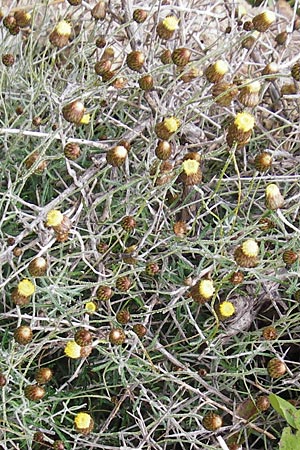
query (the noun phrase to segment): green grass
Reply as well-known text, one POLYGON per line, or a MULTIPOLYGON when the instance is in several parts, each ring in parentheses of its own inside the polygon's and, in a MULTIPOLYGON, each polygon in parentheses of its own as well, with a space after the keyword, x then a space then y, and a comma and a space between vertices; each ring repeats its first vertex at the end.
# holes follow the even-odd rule
MULTIPOLYGON (((196 1, 186 3, 176 2, 170 7, 155 0, 149 3, 110 2, 105 20, 96 22, 90 14, 94 1, 74 8, 66 2, 11 3, 12 11, 27 6, 32 16, 32 25, 13 37, 1 23, 1 55, 12 52, 16 61, 11 68, 1 63, 0 134, 1 149, 0 222, 0 284, 2 295, 0 310, 0 370, 8 382, 1 389, 0 438, 2 449, 53 448, 54 440, 62 440, 66 449, 233 449, 234 441, 251 450, 277 449, 284 422, 272 408, 248 417, 244 402, 272 392, 288 400, 298 400, 299 356, 299 261, 287 268, 282 258, 284 250, 299 251, 299 190, 298 95, 281 96, 281 86, 293 82, 289 72, 298 57, 299 32, 290 33, 287 46, 275 46, 275 36, 292 24, 281 16, 267 33, 261 33, 252 50, 240 46, 247 33, 235 19, 232 4, 196 1), (211 94, 211 85, 203 74, 207 65, 221 58, 227 61, 230 69, 225 81, 259 79, 262 85, 259 105, 246 108, 236 98, 229 107, 218 106, 211 94), (163 162, 157 160, 155 125, 169 115, 179 118, 182 126, 169 140, 172 146, 171 169, 161 181, 163 162), (255 127, 250 140, 242 149, 227 147, 226 132, 236 113, 246 110, 255 116, 255 127), (200 76, 185 84, 174 64, 163 65, 158 57, 165 48, 187 47, 192 50, 192 62, 185 68, 198 67, 200 76), (71 359, 64 354, 65 346, 79 328, 88 328, 93 334, 93 350, 89 358, 71 359), (93 71, 104 50, 95 48, 95 39, 102 33, 115 52, 113 81, 105 82, 93 71), (201 155, 202 182, 188 187, 180 180, 183 156, 191 150, 201 155), (24 397, 24 387, 34 383, 34 373, 38 367, 50 367, 54 373, 42 400, 35 402, 24 397), (255 239, 260 248, 258 266, 248 269, 237 266, 233 251, 248 238, 255 239), (48 212, 57 208, 72 221, 67 241, 58 243, 54 230, 45 225, 48 212), (76 99, 83 101, 91 121, 86 125, 72 125, 63 118, 62 107, 76 99), (68 18, 73 28, 70 44, 57 50, 47 38, 60 19, 68 18), (211 301, 199 306, 189 294, 191 286, 205 277, 212 278, 216 291, 211 301), (10 298, 13 290, 24 277, 33 281, 36 289, 27 307, 16 306, 10 298), (173 39, 165 43, 155 33, 157 21, 172 13, 181 20, 173 39), (132 145, 125 162, 119 169, 106 163, 106 153, 124 139, 132 145), (270 183, 276 183, 285 200, 282 210, 272 211, 265 206, 265 188, 270 183), (79 411, 89 411, 96 425, 88 436, 74 431, 74 418, 79 411), (144 52, 147 60, 141 73, 128 69, 125 55, 136 48, 144 52), (282 378, 272 380, 267 372, 267 362, 275 356, 284 361, 288 370, 282 378), (45 275, 33 278, 27 268, 36 255, 45 257, 49 266, 45 275), (206 430, 201 422, 209 410, 222 415, 223 426, 216 432, 206 430), (265 172, 257 172, 253 162, 256 155, 267 149, 273 156, 273 165, 265 172), (23 323, 33 329, 33 340, 25 346, 14 340, 14 330, 23 323), (231 300, 237 312, 228 320, 220 321, 216 312, 220 301, 231 300), (155 89, 146 94, 139 88, 138 80, 143 72, 154 75, 155 89), (79 143, 82 155, 74 161, 65 158, 63 147, 69 141, 79 143), (122 346, 109 343, 108 334, 114 327, 124 328, 127 340, 122 346), (142 6, 150 13, 146 22, 138 25, 131 19, 132 10, 142 6), (100 285, 110 286, 115 293, 109 301, 97 301, 96 292, 100 285), (279 67, 275 80, 260 74, 265 65, 274 59, 279 67), (138 224, 130 234, 121 227, 122 217, 132 215, 138 224), (118 291, 115 284, 120 276, 128 276, 133 284, 127 292, 118 291), (119 325, 115 315, 125 307, 132 315, 128 325, 119 325), (272 324, 277 330, 277 339, 265 341, 261 331, 272 324), (177 221, 186 221, 187 233, 180 237, 172 229, 177 221), (148 327, 146 336, 140 339, 132 329, 138 322, 148 327), (231 283, 230 276, 240 269, 245 279, 239 286, 231 283), (85 304, 92 299, 99 303, 95 314, 86 314, 85 304), (149 263, 157 263, 161 271, 153 277, 146 270, 149 263), (126 249, 133 246, 134 265, 126 263, 126 249), (29 168, 24 161, 36 151, 39 159, 29 168), (33 441, 37 430, 45 434, 44 445, 33 441), (127 79, 124 87, 117 89, 113 83, 119 76, 127 79), (263 229, 260 219, 272 220, 273 228, 263 229), (31 119, 41 117, 41 125, 35 126, 31 119), (104 253, 99 252, 99 244, 108 246, 104 253), (39 174, 39 164, 47 163, 39 174)), ((242 22, 255 16, 251 8, 242 22)), ((275 1, 262 4, 274 11, 275 1)), ((3 6, 5 16, 10 8, 3 6)))

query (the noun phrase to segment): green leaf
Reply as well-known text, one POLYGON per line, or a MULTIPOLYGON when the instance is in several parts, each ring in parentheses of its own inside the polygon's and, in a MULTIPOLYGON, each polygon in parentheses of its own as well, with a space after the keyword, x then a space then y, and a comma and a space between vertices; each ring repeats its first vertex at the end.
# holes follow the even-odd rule
MULTIPOLYGON (((270 402, 273 408, 287 421, 290 426, 296 429, 300 429, 300 411, 297 411, 297 410, 292 404, 278 396, 274 394, 270 394, 269 397, 270 402)), ((299 449, 300 450, 300 446, 299 449)))
POLYGON ((283 430, 279 445, 279 450, 300 450, 300 430, 298 430, 294 435, 290 427, 287 427, 283 429, 283 430))

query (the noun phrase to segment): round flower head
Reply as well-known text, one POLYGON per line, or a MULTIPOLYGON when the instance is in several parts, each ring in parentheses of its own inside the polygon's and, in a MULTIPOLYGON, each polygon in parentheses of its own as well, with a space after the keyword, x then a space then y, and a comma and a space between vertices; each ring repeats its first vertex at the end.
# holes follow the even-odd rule
POLYGON ((81 357, 81 347, 73 340, 67 343, 65 348, 64 351, 67 356, 74 359, 77 359, 81 357))
POLYGON ((62 213, 58 210, 51 210, 47 215, 46 225, 50 227, 54 227, 60 225, 62 222, 64 217, 62 213))
POLYGON ((219 307, 219 311, 221 318, 228 318, 232 316, 235 312, 235 308, 232 302, 228 301, 224 301, 220 303, 219 307))
POLYGON ((90 301, 85 304, 85 308, 86 312, 91 314, 95 312, 97 310, 97 306, 95 302, 94 301, 90 301))
POLYGON ((67 21, 63 20, 56 25, 55 30, 59 35, 68 36, 72 35, 71 34, 71 27, 69 23, 67 21))
POLYGON ((252 82, 246 86, 247 90, 252 93, 258 93, 260 91, 261 87, 261 83, 257 80, 252 82))
POLYGON ((280 191, 277 185, 272 183, 267 186, 265 194, 265 202, 267 207, 272 210, 275 210, 282 207, 284 202, 284 199, 280 192, 280 191))
POLYGON ((259 248, 258 245, 255 240, 251 239, 247 239, 249 240, 244 241, 241 247, 244 254, 249 257, 257 257, 259 252, 259 248))
POLYGON ((173 133, 177 131, 179 127, 180 124, 178 119, 174 117, 169 117, 171 118, 165 118, 163 122, 163 123, 165 127, 168 131, 168 132, 173 133))
POLYGON ((190 159, 186 159, 188 160, 183 161, 182 166, 183 170, 187 176, 194 175, 198 172, 200 164, 198 161, 190 159))
POLYGON ((238 130, 240 130, 244 132, 248 132, 252 130, 254 126, 255 123, 254 118, 252 115, 246 112, 242 112, 237 114, 235 120, 234 119, 234 124, 238 130))
POLYGON ((178 28, 178 24, 179 20, 174 16, 167 16, 162 22, 164 27, 169 31, 174 31, 178 28))
POLYGON ((74 423, 76 430, 84 434, 87 434, 92 431, 94 424, 94 422, 92 418, 88 413, 80 412, 75 416, 74 423))
POLYGON ((18 284, 17 290, 20 295, 27 297, 31 296, 35 291, 35 287, 33 283, 30 280, 26 279, 22 279, 18 284))
POLYGON ((219 60, 215 62, 214 67, 215 71, 219 74, 221 75, 225 75, 228 71, 228 66, 227 62, 226 62, 222 60, 219 60))
POLYGON ((199 293, 201 297, 208 300, 209 299, 212 297, 215 291, 215 289, 213 285, 213 281, 204 279, 205 280, 201 280, 199 284, 199 293))

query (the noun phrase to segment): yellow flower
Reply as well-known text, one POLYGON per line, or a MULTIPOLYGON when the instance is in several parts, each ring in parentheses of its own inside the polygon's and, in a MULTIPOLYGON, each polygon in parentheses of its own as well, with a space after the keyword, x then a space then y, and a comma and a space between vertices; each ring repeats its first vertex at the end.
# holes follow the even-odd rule
POLYGON ((26 279, 22 279, 18 284, 17 291, 18 289, 18 294, 27 297, 31 296, 35 291, 35 287, 33 283, 30 280, 26 279))
POLYGON ((163 123, 165 127, 168 131, 168 132, 173 133, 177 131, 179 127, 180 123, 180 122, 177 118, 173 117, 169 117, 171 118, 165 118, 163 122, 163 123))
POLYGON ((80 412, 75 417, 74 422, 76 430, 84 434, 87 434, 91 432, 94 426, 94 421, 90 415, 88 413, 80 412))
POLYGON ((258 245, 255 240, 251 239, 247 239, 249 240, 244 241, 241 247, 242 249, 243 254, 249 257, 257 257, 259 252, 259 248, 258 245))
POLYGON ((224 318, 228 318, 232 316, 235 312, 235 308, 232 302, 228 301, 224 301, 220 303, 219 308, 220 315, 224 318))
POLYGON ((170 31, 174 31, 178 28, 178 24, 179 20, 174 16, 168 16, 163 20, 163 24, 166 29, 170 31))
POLYGON ((272 183, 267 186, 265 193, 266 199, 266 206, 270 209, 275 210, 282 207, 284 203, 284 198, 280 192, 279 187, 275 184, 272 183))
POLYGON ((67 21, 63 20, 56 25, 55 30, 59 35, 68 36, 72 35, 71 34, 71 27, 69 23, 67 21))
POLYGON ((46 225, 50 227, 54 227, 60 225, 63 220, 64 217, 62 213, 58 210, 51 210, 47 215, 46 225))
POLYGON ((85 125, 89 123, 90 121, 90 114, 87 113, 86 115, 85 113, 80 121, 80 124, 84 124, 85 125))
POLYGON ((275 16, 274 12, 268 10, 263 12, 260 15, 263 21, 264 21, 270 25, 276 20, 276 14, 275 16))
POLYGON ((255 123, 254 118, 252 115, 246 112, 242 112, 237 114, 235 119, 234 122, 234 123, 238 130, 245 132, 251 131, 253 128, 255 123))
POLYGON ((81 347, 73 340, 72 340, 67 343, 65 348, 64 351, 67 356, 74 359, 77 359, 81 357, 81 347))
POLYGON ((91 314, 97 310, 97 306, 95 302, 94 301, 90 301, 85 304, 85 309, 87 313, 91 313, 91 314))
POLYGON ((204 279, 205 280, 201 280, 199 284, 199 294, 205 299, 210 299, 213 295, 215 291, 215 289, 213 285, 213 281, 204 279))
POLYGON ((248 92, 253 93, 258 93, 260 91, 261 87, 261 83, 257 80, 255 81, 254 81, 247 85, 246 87, 248 91, 248 92))
POLYGON ((227 62, 226 62, 222 60, 218 60, 214 63, 213 67, 215 71, 216 72, 220 75, 225 75, 228 71, 228 66, 227 62))
POLYGON ((183 160, 182 166, 183 170, 187 176, 193 175, 198 173, 200 163, 196 160, 188 159, 184 161, 183 160))

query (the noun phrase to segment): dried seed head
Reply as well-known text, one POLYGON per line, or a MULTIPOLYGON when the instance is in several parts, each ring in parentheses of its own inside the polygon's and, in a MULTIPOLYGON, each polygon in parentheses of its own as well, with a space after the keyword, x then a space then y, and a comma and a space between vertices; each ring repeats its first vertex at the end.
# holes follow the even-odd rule
POLYGON ((128 66, 131 70, 138 71, 140 71, 143 65, 145 60, 145 56, 143 52, 139 51, 133 51, 127 55, 126 62, 128 66))
POLYGON ((124 164, 125 161, 127 157, 128 153, 127 149, 123 146, 117 146, 112 148, 108 150, 106 157, 107 163, 113 166, 114 167, 119 167, 124 164))
POLYGON ((293 264, 299 259, 299 254, 292 250, 287 250, 285 251, 284 251, 282 256, 283 258, 284 263, 289 266, 293 264))
POLYGON ((140 324, 136 324, 133 326, 133 330, 139 338, 143 338, 147 333, 147 329, 143 324, 139 323, 140 324))
POLYGON ((17 35, 20 31, 20 27, 16 25, 17 26, 9 28, 9 33, 14 36, 17 35))
POLYGON ((148 16, 148 12, 142 9, 135 9, 133 13, 133 20, 138 23, 142 23, 145 22, 148 16))
POLYGON ((149 91, 153 89, 154 85, 154 81, 152 75, 146 74, 147 75, 143 75, 138 81, 140 88, 145 91, 149 91))
POLYGON ((179 67, 179 70, 182 71, 183 69, 184 71, 180 77, 180 81, 181 79, 184 83, 188 83, 191 82, 202 74, 198 68, 196 67, 191 67, 187 70, 184 70, 184 68, 183 67, 179 67))
POLYGON ((164 140, 160 140, 162 141, 159 141, 155 150, 155 154, 159 160, 168 160, 170 157, 172 153, 172 148, 169 142, 164 140))
POLYGON ((242 272, 238 271, 232 274, 230 278, 230 282, 234 285, 237 285, 243 283, 244 279, 244 274, 242 272))
POLYGON ((126 309, 124 309, 120 311, 116 314, 116 317, 117 321, 121 324, 127 324, 130 320, 131 317, 129 311, 126 309))
MULTIPOLYGON (((288 95, 293 95, 297 94, 297 88, 295 84, 293 83, 288 83, 290 84, 285 84, 282 86, 280 91, 281 95, 281 96, 288 95)), ((300 79, 300 70, 299 72, 299 81, 300 79)))
POLYGON ((51 369, 48 367, 42 367, 44 368, 39 368, 35 373, 35 379, 38 384, 45 384, 49 382, 52 378, 53 377, 53 373, 51 369))
POLYGON ((94 421, 91 416, 87 413, 83 412, 81 412, 76 415, 74 420, 74 424, 76 431, 85 435, 89 434, 93 429, 94 427, 94 421))
POLYGON ((282 207, 284 203, 284 199, 280 192, 279 187, 275 184, 269 184, 266 189, 265 194, 265 203, 267 208, 272 210, 276 210, 282 207))
POLYGON ((272 229, 275 226, 273 221, 270 219, 266 217, 260 219, 259 222, 260 229, 264 230, 265 231, 272 229))
POLYGON ((99 61, 97 61, 94 67, 95 71, 98 74, 96 75, 102 76, 110 72, 112 65, 112 60, 110 59, 102 59, 99 61))
POLYGON ((163 64, 167 65, 172 63, 172 54, 170 50, 169 49, 165 49, 160 56, 160 59, 163 64))
POLYGON ((26 10, 19 10, 14 12, 14 18, 16 19, 16 23, 20 28, 24 28, 30 25, 31 21, 31 15, 30 13, 25 11, 26 10))
POLYGON ((13 66, 13 65, 15 61, 15 59, 13 55, 8 53, 9 54, 3 54, 2 57, 2 62, 5 66, 9 67, 13 66))
POLYGON ((298 62, 292 66, 291 71, 291 75, 296 81, 300 81, 300 62, 298 62))
POLYGON ((33 436, 33 441, 36 442, 40 443, 44 442, 45 438, 44 434, 43 433, 38 431, 39 432, 35 432, 33 436))
POLYGON ((228 318, 234 315, 235 311, 235 308, 232 302, 228 301, 222 301, 218 306, 217 312, 221 320, 227 319, 228 318))
POLYGON ((270 340, 275 340, 277 337, 277 333, 275 327, 271 326, 267 326, 269 327, 264 328, 262 334, 264 339, 269 341, 270 340))
POLYGON ((129 232, 133 231, 136 227, 137 224, 135 218, 131 216, 126 216, 122 218, 121 223, 122 228, 127 232, 129 232))
POLYGON ((245 21, 243 25, 243 29, 246 31, 252 31, 253 29, 253 25, 252 20, 248 20, 246 21, 245 21))
POLYGON ((62 112, 64 119, 71 123, 78 124, 79 124, 81 120, 83 117, 85 110, 83 103, 77 100, 74 101, 66 105, 62 108, 62 112))
POLYGON ((105 19, 107 6, 105 1, 99 1, 94 7, 91 12, 92 17, 97 20, 101 20, 105 19))
POLYGON ((195 159, 187 159, 183 161, 182 166, 182 170, 183 170, 180 176, 181 181, 186 185, 189 186, 197 184, 201 182, 202 178, 202 173, 200 167, 200 162, 195 159))
POLYGON ((58 23, 50 34, 49 39, 52 45, 56 47, 61 48, 68 44, 69 43, 69 39, 71 35, 72 30, 71 26, 67 21, 63 20, 58 23))
POLYGON ((37 257, 31 261, 28 267, 29 274, 35 277, 37 277, 41 276, 45 274, 47 269, 47 261, 42 257, 37 257))
POLYGON ((110 331, 108 339, 109 339, 109 342, 115 345, 120 345, 124 343, 126 339, 126 336, 124 332, 121 328, 115 328, 110 331))
POLYGON ((254 32, 251 36, 246 36, 243 40, 241 44, 242 48, 247 49, 247 50, 252 48, 256 42, 257 41, 258 33, 257 31, 257 36, 254 32))
MULTIPOLYGON (((274 62, 271 62, 267 64, 262 71, 262 75, 272 75, 276 73, 278 73, 279 69, 278 65, 274 62)), ((276 77, 268 78, 270 80, 274 80, 275 78, 276 77)))
POLYGON ((189 49, 185 48, 177 48, 173 51, 172 56, 172 60, 175 65, 182 67, 188 64, 190 60, 191 55, 191 51, 189 49))
POLYGON ((259 249, 258 245, 255 240, 251 239, 249 239, 245 241, 244 240, 243 244, 236 248, 234 252, 234 258, 237 264, 243 267, 251 268, 256 266, 258 263, 258 257, 259 249))
POLYGON ((270 360, 267 365, 267 369, 270 377, 275 379, 279 378, 285 374, 287 370, 285 363, 277 358, 274 358, 270 360))
POLYGON ((221 416, 212 412, 208 412, 203 418, 202 424, 204 428, 210 431, 215 431, 221 427, 222 427, 223 422, 221 416))
POLYGON ((258 396, 255 402, 256 406, 259 411, 263 412, 269 409, 270 405, 270 401, 268 397, 269 396, 263 395, 259 396, 258 396))
POLYGON ((15 341, 21 345, 25 345, 31 342, 33 337, 33 333, 31 328, 28 326, 24 325, 16 328, 16 329, 14 332, 14 337, 15 341))
POLYGON ((177 221, 173 226, 173 230, 175 235, 181 238, 185 237, 185 236, 187 232, 187 227, 186 222, 182 221, 177 221))
POLYGON ((263 152, 256 155, 254 161, 255 168, 259 171, 263 172, 268 170, 271 166, 273 161, 272 155, 268 152, 263 152))
POLYGON ((156 276, 160 272, 160 268, 158 264, 153 262, 149 262, 151 263, 147 263, 145 270, 146 274, 150 276, 156 276))
POLYGON ((116 283, 116 287, 119 291, 123 292, 127 292, 130 288, 132 284, 131 280, 126 276, 121 277, 117 278, 116 283))
POLYGON ((46 392, 44 388, 42 386, 38 385, 29 385, 25 387, 24 392, 26 398, 33 401, 37 401, 42 399, 45 396, 46 392))
POLYGON ((261 86, 260 82, 258 81, 253 81, 253 82, 242 88, 239 94, 238 98, 241 103, 245 106, 249 107, 253 107, 259 104, 260 100, 259 93, 261 86))
POLYGON ((104 48, 106 44, 106 40, 104 35, 101 35, 96 39, 95 44, 98 48, 104 48))
POLYGON ((83 347, 91 344, 92 342, 92 333, 88 330, 84 329, 80 329, 78 330, 77 330, 74 336, 74 340, 79 346, 83 347))
POLYGON ((205 71, 205 75, 208 81, 212 83, 215 83, 221 81, 222 79, 228 71, 229 70, 227 62, 226 62, 222 60, 219 60, 207 67, 205 71))
POLYGON ((238 95, 238 90, 236 85, 235 84, 223 82, 221 81, 222 82, 215 83, 212 88, 212 95, 215 99, 215 102, 222 106, 229 106, 234 98, 238 95))
POLYGON ((271 25, 275 22, 276 18, 275 14, 271 11, 265 11, 260 14, 259 14, 252 19, 254 29, 260 32, 264 32, 268 30, 271 25))
POLYGON ((17 23, 15 17, 11 15, 9 15, 3 18, 3 23, 4 27, 8 29, 9 31, 11 28, 15 28, 17 25, 17 23))
POLYGON ((76 143, 75 143, 70 142, 66 144, 64 148, 64 154, 67 159, 71 160, 75 160, 80 157, 81 151, 80 146, 76 143))
POLYGON ((99 253, 103 254, 107 252, 109 248, 109 245, 107 243, 100 241, 97 245, 97 249, 99 253))
POLYGON ((98 300, 105 301, 109 300, 112 297, 113 293, 112 289, 108 286, 101 285, 103 286, 99 286, 96 292, 96 297, 97 295, 98 300))

